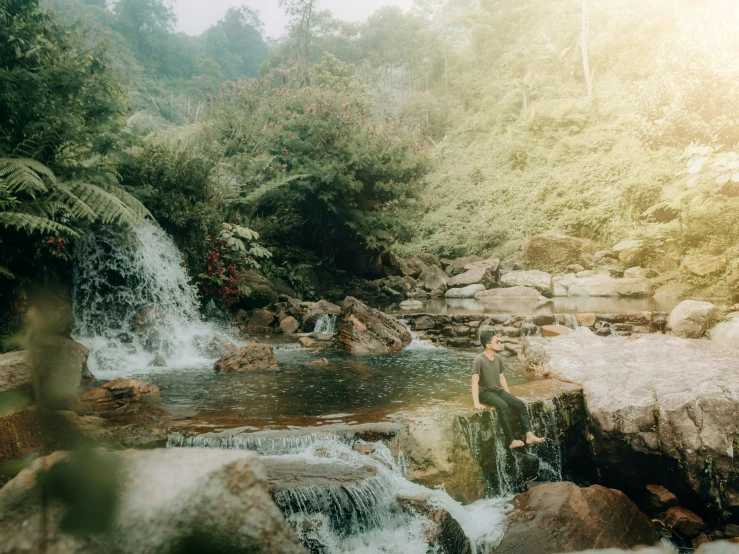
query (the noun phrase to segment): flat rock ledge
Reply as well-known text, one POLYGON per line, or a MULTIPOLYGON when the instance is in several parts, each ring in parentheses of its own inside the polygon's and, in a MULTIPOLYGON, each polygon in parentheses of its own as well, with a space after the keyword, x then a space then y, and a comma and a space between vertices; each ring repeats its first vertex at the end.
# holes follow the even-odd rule
POLYGON ((709 340, 685 339, 667 335, 655 334, 629 338, 572 334, 551 340, 534 338, 525 340, 523 354, 537 373, 582 385, 596 463, 605 484, 635 495, 649 483, 662 485, 674 492, 701 515, 715 518, 727 511, 734 512, 739 508, 739 481, 736 456, 739 451, 739 350, 728 350, 709 340))

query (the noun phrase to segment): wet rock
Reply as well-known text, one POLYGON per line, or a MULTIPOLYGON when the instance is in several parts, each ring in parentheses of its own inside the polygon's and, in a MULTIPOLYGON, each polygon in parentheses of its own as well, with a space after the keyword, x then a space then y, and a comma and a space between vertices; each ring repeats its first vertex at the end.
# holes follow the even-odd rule
POLYGON ((231 339, 223 335, 216 335, 211 337, 201 337, 195 340, 197 346, 200 352, 205 356, 209 358, 219 358, 231 353, 236 350, 236 346, 231 339))
POLYGON ((410 513, 424 516, 433 522, 435 528, 426 536, 431 550, 440 554, 471 554, 472 547, 460 524, 444 509, 432 506, 428 500, 423 498, 416 498, 398 495, 397 500, 398 504, 401 508, 410 513))
POLYGON ((583 254, 591 251, 590 241, 555 233, 545 233, 537 235, 525 240, 522 249, 522 262, 524 267, 528 269, 537 269, 545 271, 560 271, 572 264, 581 264, 583 254))
MULTIPOLYGON (((632 554, 636 553, 641 554, 674 554, 674 548, 662 547, 653 547, 649 548, 639 548, 635 550, 607 549, 609 550, 593 550, 581 551, 577 553, 572 552, 568 554, 632 554)), ((732 544, 728 541, 718 541, 700 545, 694 552, 694 554, 739 554, 739 547, 732 544)))
POLYGON ((676 533, 682 538, 693 538, 700 534, 706 527, 704 521, 697 515, 684 507, 674 506, 668 509, 664 517, 664 521, 672 531, 676 533))
POLYGON ((728 315, 728 321, 721 322, 710 331, 710 339, 725 348, 733 350, 739 349, 739 312, 735 312, 728 315))
POLYGON ((15 390, 27 395, 31 395, 33 388, 33 372, 32 363, 29 351, 20 351, 0 354, 0 393, 15 390))
POLYGON ((333 333, 312 333, 308 336, 318 342, 329 342, 333 340, 335 336, 333 333))
POLYGON ((110 535, 89 539, 64 534, 59 530, 63 513, 60 505, 52 504, 42 512, 36 485, 37 476, 42 471, 58 463, 68 463, 68 454, 61 452, 36 460, 0 491, 0 536, 4 537, 0 552, 34 554, 44 551, 63 554, 81 552, 92 554, 158 552, 174 552, 184 545, 193 546, 200 541, 212 550, 261 554, 283 553, 296 554, 305 552, 269 495, 265 470, 256 454, 239 450, 222 451, 214 449, 156 449, 147 451, 130 450, 109 454, 112 463, 120 466, 122 487, 110 535))
POLYGON ((364 455, 368 455, 374 453, 376 449, 375 445, 371 443, 358 443, 353 446, 353 450, 354 450, 364 455))
POLYGON ((312 331, 315 327, 316 321, 322 316, 336 316, 338 317, 341 312, 341 308, 337 305, 324 299, 312 304, 309 311, 305 316, 303 322, 303 328, 308 331, 312 331))
POLYGON ((297 342, 301 346, 306 348, 310 348, 316 346, 316 342, 313 338, 309 337, 305 336, 307 337, 300 337, 297 342))
POLYGON ((299 322, 295 317, 291 316, 286 316, 280 323, 280 329, 285 333, 289 334, 293 334, 297 332, 300 326, 299 322))
POLYGON ((428 315, 424 315, 415 319, 414 324, 414 330, 428 330, 436 328, 436 321, 433 316, 428 315))
POLYGON ((534 316, 533 323, 538 326, 550 325, 556 322, 556 317, 552 314, 539 314, 534 316))
POLYGON ((500 284, 504 287, 515 287, 520 286, 533 288, 545 296, 550 298, 553 294, 553 282, 551 274, 536 270, 531 270, 527 271, 511 271, 500 277, 500 284))
POLYGON ((677 497, 663 486, 650 484, 645 487, 646 489, 645 502, 650 512, 655 515, 665 512, 668 509, 679 505, 677 497))
POLYGON ((343 487, 351 485, 357 485, 376 475, 376 470, 372 465, 360 466, 334 458, 327 458, 323 460, 313 460, 295 459, 280 457, 261 458, 265 466, 271 494, 286 490, 313 487, 343 487))
POLYGON ((443 298, 445 294, 443 290, 436 288, 438 289, 434 289, 430 292, 430 296, 433 300, 433 298, 443 298))
POLYGON ((157 354, 152 361, 148 364, 150 368, 151 367, 166 367, 167 365, 166 361, 161 355, 157 354))
POLYGON ((576 315, 579 326, 592 327, 595 325, 597 317, 595 313, 581 313, 576 315))
POLYGON ((126 411, 130 411, 135 404, 155 402, 161 400, 161 391, 157 386, 151 383, 134 379, 118 378, 87 392, 79 398, 74 408, 79 413, 105 415, 113 413, 120 414, 126 411))
POLYGON ((720 319, 720 309, 712 303, 692 300, 685 300, 676 306, 670 313, 667 322, 667 329, 677 336, 688 338, 698 338, 704 336, 709 329, 720 319))
POLYGON ((569 335, 571 330, 563 325, 545 325, 541 327, 541 333, 542 337, 555 337, 569 335))
POLYGON ((507 529, 501 543, 495 550, 496 554, 519 553, 580 551, 588 549, 607 548, 631 548, 641 545, 652 545, 658 543, 658 538, 652 529, 650 521, 622 492, 596 485, 582 489, 571 482, 558 482, 539 485, 513 499, 513 510, 508 517, 507 529))
POLYGON ((145 331, 157 326, 166 321, 167 315, 164 311, 154 306, 145 306, 137 311, 130 321, 130 327, 132 331, 137 332, 145 331))
POLYGON ((404 310, 412 310, 421 309, 424 305, 422 301, 416 300, 405 300, 399 304, 399 307, 404 310))
POLYGON ((652 334, 631 338, 611 337, 607 339, 574 333, 553 341, 529 337, 524 344, 524 353, 528 362, 539 373, 582 385, 591 422, 592 446, 598 468, 605 484, 619 488, 636 497, 642 496, 646 484, 662 485, 678 495, 700 499, 708 510, 717 506, 739 507, 739 484, 731 476, 735 462, 732 454, 738 446, 735 438, 739 432, 739 382, 736 378, 736 369, 739 365, 739 351, 727 350, 708 340, 690 340, 668 335, 652 334))
POLYGON ((727 267, 727 259, 722 256, 699 255, 685 257, 680 266, 681 273, 690 277, 696 277, 701 278, 711 276, 716 276, 724 273, 727 267))
POLYGON ((254 371, 277 370, 278 366, 274 354, 273 347, 269 345, 254 342, 250 342, 243 347, 219 359, 215 364, 215 370, 222 373, 229 373, 247 371, 254 371))
POLYGON ((418 278, 418 285, 429 292, 435 289, 446 290, 447 286, 448 277, 441 268, 436 265, 430 265, 420 275, 418 278))
POLYGON ((416 289, 407 294, 410 298, 419 299, 425 300, 429 298, 429 293, 422 289, 416 289))
POLYGON ((352 297, 347 297, 342 304, 342 312, 337 325, 337 347, 353 353, 387 353, 399 350, 411 342, 410 332, 400 323, 381 311, 370 308, 358 300, 352 297))
POLYGON ((473 284, 463 287, 455 288, 451 288, 446 291, 445 296, 447 298, 474 298, 476 293, 480 292, 485 290, 485 285, 481 284, 473 284))
POLYGON ((263 333, 269 328, 275 319, 273 314, 266 310, 256 310, 252 315, 247 325, 247 330, 258 333, 263 333))

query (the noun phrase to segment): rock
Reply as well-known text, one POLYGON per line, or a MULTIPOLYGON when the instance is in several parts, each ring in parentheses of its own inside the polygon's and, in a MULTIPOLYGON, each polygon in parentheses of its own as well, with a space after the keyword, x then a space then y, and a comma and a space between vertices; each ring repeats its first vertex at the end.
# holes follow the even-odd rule
POLYGON ((423 331, 433 329, 436 327, 436 321, 433 316, 428 315, 424 315, 415 319, 414 324, 414 330, 419 331, 423 331))
POLYGON ((553 278, 553 296, 558 297, 568 296, 568 290, 571 285, 577 281, 577 276, 573 273, 569 273, 567 274, 553 278))
POLYGON ((396 497, 399 507, 412 514, 419 514, 433 521, 434 527, 426 536, 431 551, 441 554, 472 554, 472 548, 468 539, 458 521, 452 517, 446 509, 432 506, 428 499, 400 496, 396 497))
POLYGON ((433 289, 430 293, 430 297, 433 298, 443 298, 445 294, 443 290, 439 289, 433 289))
POLYGON ((623 274, 623 277, 628 278, 642 278, 642 279, 655 277, 657 274, 654 270, 640 267, 641 266, 636 266, 626 269, 623 274))
POLYGON ((310 331, 314 330, 316 322, 321 316, 336 316, 338 317, 341 312, 341 308, 337 305, 323 299, 315 303, 311 304, 310 308, 303 320, 303 327, 306 331, 310 331))
POLYGON ((590 241, 555 233, 543 233, 524 240, 522 251, 522 258, 523 266, 527 269, 536 269, 544 271, 560 271, 572 264, 582 264, 582 253, 589 253, 591 249, 590 241))
POLYGON ((318 342, 329 342, 333 340, 336 334, 333 333, 317 333, 312 333, 308 336, 318 342))
POLYGON ((438 257, 432 254, 428 253, 421 253, 416 255, 413 259, 419 261, 423 263, 427 266, 436 266, 441 268, 441 263, 438 257))
POLYGON ((416 279, 420 276, 423 271, 427 268, 427 264, 416 258, 412 258, 410 259, 400 259, 398 262, 398 268, 401 274, 416 279))
POLYGON ((430 265, 422 272, 418 278, 418 285, 425 289, 427 291, 431 291, 435 289, 446 290, 447 286, 448 277, 440 267, 436 265, 430 265))
POLYGON ((305 336, 304 337, 300 337, 297 342, 301 347, 310 348, 316 346, 316 342, 313 338, 305 336))
POLYGON ((92 383, 94 379, 87 368, 88 348, 68 338, 60 336, 39 335, 31 337, 30 342, 31 361, 37 375, 40 389, 36 391, 36 397, 49 408, 58 409, 67 407, 73 403, 78 395, 81 388, 92 383))
POLYGON ((538 326, 549 325, 556 323, 556 319, 555 315, 551 314, 539 314, 534 316, 533 323, 538 326))
POLYGON ((161 355, 157 354, 156 354, 153 360, 149 363, 149 367, 166 367, 167 365, 166 361, 161 355))
POLYGON ((399 271, 399 259, 393 252, 388 250, 383 252, 381 256, 382 270, 385 275, 396 275, 399 271))
POLYGON ((680 265, 680 272, 690 277, 696 277, 701 278, 711 276, 716 276, 724 273, 727 267, 727 259, 722 256, 700 255, 692 255, 684 258, 680 265))
POLYGON ((466 504, 485 498, 487 488, 486 479, 482 469, 473 458, 458 417, 452 410, 435 407, 423 407, 408 411, 398 412, 391 417, 403 428, 401 449, 407 462, 407 480, 432 488, 443 485, 446 492, 456 500, 466 504))
POLYGON ((677 336, 688 338, 699 338, 705 335, 708 330, 720 319, 720 309, 712 303, 692 300, 684 300, 671 311, 667 321, 667 329, 677 336))
POLYGON ((300 326, 299 322, 294 316, 288 316, 282 320, 279 325, 283 333, 289 334, 293 334, 297 332, 300 326))
POLYGON ((244 297, 234 306, 245 309, 262 308, 271 304, 277 300, 278 294, 272 282, 267 278, 253 270, 239 271, 238 284, 240 288, 245 286, 250 292, 244 297))
POLYGON ((598 471, 606 485, 616 487, 635 497, 641 496, 647 484, 662 485, 681 497, 700 499, 708 510, 739 508, 739 484, 731 477, 735 463, 736 437, 739 432, 739 382, 736 378, 736 369, 739 365, 739 351, 725 349, 708 340, 688 340, 670 335, 652 334, 633 337, 611 337, 604 339, 591 335, 574 333, 554 341, 529 337, 524 343, 524 356, 536 373, 582 385, 593 437, 591 443, 598 471))
POLYGON ((473 263, 483 261, 483 258, 476 256, 467 256, 452 260, 441 260, 442 267, 449 276, 455 276, 465 271, 465 266, 473 263))
POLYGON ((327 458, 323 460, 311 460, 282 457, 261 458, 266 470, 271 493, 279 505, 284 508, 286 499, 279 498, 279 492, 294 489, 317 487, 333 487, 340 488, 352 485, 357 485, 376 476, 376 470, 371 466, 358 466, 336 458, 327 458))
POLYGON ((399 304, 399 307, 404 310, 412 310, 421 309, 424 305, 424 303, 418 300, 405 300, 399 304))
POLYGON ((500 262, 500 269, 506 271, 511 271, 524 269, 523 262, 523 254, 519 251, 507 257, 500 262))
POLYGON ((450 287, 467 287, 471 285, 482 285, 483 289, 495 285, 497 277, 497 274, 488 268, 480 267, 471 267, 471 268, 455 276, 448 280, 447 285, 450 287))
POLYGON ((342 303, 342 312, 337 325, 337 347, 353 353, 387 353, 399 350, 411 342, 410 332, 398 321, 378 310, 370 308, 358 300, 352 297, 347 297, 342 303))
POLYGON ((586 327, 592 327, 596 324, 597 317, 595 313, 580 313, 576 315, 578 323, 578 325, 586 327))
POLYGON ((42 512, 35 483, 40 472, 59 463, 69 463, 69 454, 62 452, 38 459, 0 490, 0 535, 5 538, 0 548, 2 553, 33 554, 43 551, 65 554, 74 552, 131 554, 145 552, 175 552, 185 545, 197 549, 198 540, 210 549, 226 552, 248 552, 256 554, 280 553, 291 554, 306 553, 269 495, 265 469, 257 455, 249 451, 187 448, 181 449, 128 450, 109 454, 111 464, 120 466, 122 485, 110 534, 91 539, 62 534, 59 528, 63 514, 60 505, 53 503, 42 512), (45 549, 40 542, 45 539, 45 549))
POLYGON ((728 321, 721 322, 712 329, 709 336, 711 340, 725 348, 736 351, 739 347, 739 312, 735 312, 728 315, 728 321))
POLYGON ((694 287, 686 283, 667 283, 656 290, 654 294, 654 298, 684 298, 690 296, 694 288, 694 287))
POLYGON ((275 319, 272 313, 263 309, 254 311, 247 325, 247 330, 258 333, 263 333, 268 329, 275 319))
POLYGON ((216 335, 211 337, 205 336, 194 339, 199 350, 205 357, 217 359, 235 351, 237 347, 231 339, 224 335, 216 335))
POLYGON ((663 486, 650 484, 646 486, 645 503, 653 515, 657 515, 663 513, 669 508, 678 506, 678 501, 677 497, 663 486))
POLYGON ((601 250, 603 251, 598 251, 593 254, 593 257, 596 262, 599 262, 603 260, 608 259, 618 260, 618 256, 615 252, 607 250, 601 250))
POLYGON ((278 366, 274 354, 272 346, 255 342, 249 342, 243 347, 219 359, 215 364, 215 370, 222 373, 227 373, 247 371, 254 371, 277 370, 278 366))
POLYGON ((683 538, 690 538, 695 537, 701 533, 707 527, 701 518, 691 511, 685 508, 677 506, 674 506, 668 509, 664 517, 664 522, 676 533, 683 538))
POLYGON ((724 529, 724 536, 731 538, 735 537, 739 537, 739 524, 727 524, 724 529))
POLYGON ((485 290, 485 285, 481 284, 472 284, 465 287, 455 288, 450 288, 446 291, 445 296, 447 298, 474 298, 476 293, 480 292, 485 290))
POLYGON ((31 394, 33 390, 33 370, 29 351, 10 352, 5 354, 0 354, 0 393, 15 390, 27 395, 31 394))
POLYGON ((137 332, 145 331, 157 326, 167 320, 167 314, 162 310, 152 305, 142 307, 142 308, 137 311, 130 321, 130 327, 132 331, 137 332))
POLYGON ((647 279, 639 278, 631 278, 615 279, 607 272, 598 273, 586 272, 578 275, 576 279, 570 281, 567 288, 568 292, 568 296, 611 297, 647 297, 652 295, 652 287, 650 283, 647 279))
POLYGON ((472 262, 465 265, 464 269, 468 270, 478 268, 482 268, 487 269, 494 273, 497 276, 501 267, 501 262, 499 258, 489 258, 479 261, 472 262))
POLYGON ((78 403, 75 407, 75 411, 103 415, 114 412, 118 415, 126 411, 130 411, 134 404, 155 402, 161 400, 161 392, 158 386, 151 383, 134 379, 118 378, 87 392, 78 399, 78 403))
POLYGON ((570 482, 544 483, 516 496, 512 501, 513 510, 508 517, 507 529, 500 544, 495 550, 495 554, 550 553, 608 548, 631 548, 641 545, 650 545, 658 543, 658 538, 652 528, 650 521, 622 492, 597 485, 581 488, 570 482))
POLYGON ((577 273, 585 270, 585 267, 579 264, 571 264, 566 267, 566 271, 569 273, 577 273))
POLYGON ((429 298, 429 295, 425 290, 421 289, 417 289, 407 294, 409 295, 408 296, 414 299, 424 299, 424 300, 429 298))
POLYGON ((562 325, 545 325, 541 327, 541 333, 542 337, 551 337, 564 336, 570 334, 570 329, 562 325))
POLYGON ((628 267, 639 265, 646 258, 649 253, 649 249, 644 241, 636 239, 627 239, 617 244, 611 249, 618 257, 619 261, 628 267))
POLYGON ((520 298, 534 300, 544 303, 548 300, 535 289, 529 287, 519 286, 514 286, 507 288, 492 289, 479 292, 475 294, 475 298, 481 301, 485 301, 499 299, 520 298))
POLYGON ((501 276, 500 283, 503 287, 514 287, 521 286, 534 288, 544 296, 549 297, 553 296, 553 282, 551 274, 536 270, 529 271, 513 271, 501 276))
POLYGON ((701 545, 710 543, 711 541, 709 537, 704 533, 700 533, 697 537, 693 538, 692 543, 693 550, 694 549, 698 549, 701 545))

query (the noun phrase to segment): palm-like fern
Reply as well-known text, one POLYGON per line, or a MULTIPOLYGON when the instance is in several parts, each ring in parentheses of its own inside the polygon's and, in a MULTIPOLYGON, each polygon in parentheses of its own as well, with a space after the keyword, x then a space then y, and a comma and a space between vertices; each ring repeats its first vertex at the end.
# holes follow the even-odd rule
POLYGON ((133 224, 150 215, 147 209, 137 200, 119 187, 111 184, 92 184, 78 181, 64 182, 58 181, 51 170, 33 159, 22 159, 0 158, 0 226, 30 233, 48 233, 78 235, 77 223, 83 221, 128 225, 133 224))

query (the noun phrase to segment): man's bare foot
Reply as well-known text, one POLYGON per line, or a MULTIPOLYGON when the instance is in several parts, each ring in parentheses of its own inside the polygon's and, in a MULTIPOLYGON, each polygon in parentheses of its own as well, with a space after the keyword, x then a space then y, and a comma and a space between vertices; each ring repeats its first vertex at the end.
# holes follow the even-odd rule
POLYGON ((524 446, 524 442, 520 440, 513 440, 509 446, 510 450, 511 449, 519 448, 524 446))
POLYGON ((546 439, 545 438, 537 437, 533 434, 533 433, 529 432, 526 435, 526 444, 530 445, 533 444, 539 444, 544 443, 546 439))

